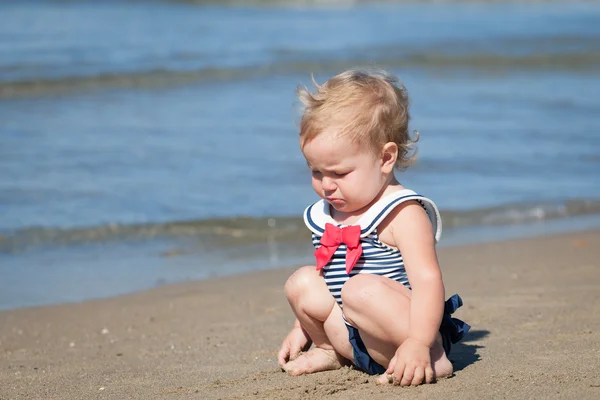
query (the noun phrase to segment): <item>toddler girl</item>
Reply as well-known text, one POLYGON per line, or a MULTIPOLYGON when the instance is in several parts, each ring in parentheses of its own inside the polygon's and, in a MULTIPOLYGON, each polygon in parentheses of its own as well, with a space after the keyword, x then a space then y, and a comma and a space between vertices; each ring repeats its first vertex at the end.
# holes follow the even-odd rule
POLYGON ((351 70, 335 76, 313 92, 301 87, 298 94, 305 107, 300 126, 300 146, 312 174, 312 185, 321 200, 308 207, 304 214, 305 223, 312 233, 316 265, 300 268, 286 281, 285 292, 296 318, 293 328, 284 340, 278 355, 278 363, 290 376, 338 368, 349 363, 370 374, 383 374, 377 382, 410 385, 433 382, 437 378, 451 375, 454 369, 447 357, 451 344, 459 341, 470 327, 449 315, 463 304, 457 294, 444 302, 445 293, 435 247, 441 235, 441 219, 436 205, 430 200, 402 186, 393 171, 406 169, 414 157, 413 147, 415 142, 409 135, 409 103, 406 89, 392 75, 351 70))

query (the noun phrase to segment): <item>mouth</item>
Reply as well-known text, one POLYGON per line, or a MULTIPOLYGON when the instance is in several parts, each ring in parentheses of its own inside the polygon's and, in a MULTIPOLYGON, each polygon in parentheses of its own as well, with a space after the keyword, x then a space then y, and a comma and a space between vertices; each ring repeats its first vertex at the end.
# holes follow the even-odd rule
POLYGON ((327 201, 331 203, 336 203, 338 204, 343 202, 344 200, 337 198, 326 198, 327 201))

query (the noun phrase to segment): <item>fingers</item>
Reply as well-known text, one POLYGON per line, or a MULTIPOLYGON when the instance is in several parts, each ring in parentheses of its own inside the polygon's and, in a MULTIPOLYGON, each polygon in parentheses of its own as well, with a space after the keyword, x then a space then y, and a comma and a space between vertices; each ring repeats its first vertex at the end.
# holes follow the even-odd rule
POLYGON ((427 366, 425 369, 425 374, 426 380, 425 378, 425 383, 431 383, 435 381, 434 372, 431 366, 427 366))
POLYGON ((283 367, 287 362, 289 358, 290 352, 289 346, 285 344, 284 344, 280 350, 278 354, 278 363, 280 367, 283 367))
MULTIPOLYGON (((394 370, 393 375, 393 383, 394 385, 398 385, 402 384, 402 381, 407 372, 406 369, 406 364, 403 362, 398 362, 394 370)), ((411 376, 411 381, 412 379, 412 374, 411 376)))
POLYGON ((394 355, 390 361, 388 367, 386 371, 386 374, 391 374, 394 372, 396 364, 396 355, 394 355))
POLYGON ((395 379, 393 374, 386 372, 385 372, 378 378, 377 379, 376 384, 381 385, 394 384, 395 379))
POLYGON ((376 383, 381 385, 388 384, 407 386, 411 385, 414 386, 426 383, 430 383, 434 382, 434 374, 432 368, 429 366, 425 368, 421 367, 411 367, 401 364, 394 369, 390 368, 377 379, 376 383), (402 369, 403 373, 397 373, 402 369))
POLYGON ((381 385, 394 383, 393 382, 393 375, 396 365, 396 356, 394 355, 392 359, 390 361, 388 365, 388 367, 384 374, 383 374, 377 379, 376 383, 381 385))
POLYGON ((395 369, 396 372, 401 370, 403 367, 403 374, 395 373, 389 369, 377 379, 376 383, 380 385, 391 384, 404 386, 408 386, 410 385, 415 386, 426 383, 428 384, 435 381, 433 369, 429 365, 425 368, 421 367, 416 367, 414 368, 406 366, 400 366, 395 369))
POLYGON ((414 377, 415 372, 415 368, 413 367, 406 366, 402 375, 394 375, 398 377, 396 385, 397 384, 398 384, 402 386, 407 386, 411 385, 411 383, 414 377))
POLYGON ((425 378, 425 369, 422 367, 417 367, 414 371, 414 375, 412 381, 409 383, 414 386, 415 386, 419 385, 423 383, 425 378))

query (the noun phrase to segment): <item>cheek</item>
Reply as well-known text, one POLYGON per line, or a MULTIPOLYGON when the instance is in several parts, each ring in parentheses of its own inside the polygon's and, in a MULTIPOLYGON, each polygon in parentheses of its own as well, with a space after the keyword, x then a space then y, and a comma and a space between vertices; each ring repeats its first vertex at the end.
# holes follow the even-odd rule
POLYGON ((377 179, 374 179, 374 175, 371 173, 362 173, 362 174, 355 176, 353 180, 350 185, 347 185, 349 189, 353 191, 358 198, 363 199, 368 198, 372 196, 380 190, 380 185, 377 179))
POLYGON ((311 181, 313 189, 319 193, 320 193, 321 189, 321 184, 320 180, 313 177, 311 181))

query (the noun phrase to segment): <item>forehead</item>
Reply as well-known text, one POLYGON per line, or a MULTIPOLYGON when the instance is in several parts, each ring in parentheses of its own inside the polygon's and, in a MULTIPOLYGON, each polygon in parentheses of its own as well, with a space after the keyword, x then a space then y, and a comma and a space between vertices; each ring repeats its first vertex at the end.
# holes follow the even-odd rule
POLYGON ((351 163, 357 159, 365 156, 367 152, 358 144, 354 142, 346 135, 329 132, 324 132, 302 146, 302 151, 308 163, 312 165, 327 166, 345 165, 351 163))

